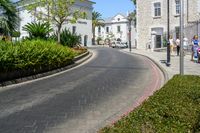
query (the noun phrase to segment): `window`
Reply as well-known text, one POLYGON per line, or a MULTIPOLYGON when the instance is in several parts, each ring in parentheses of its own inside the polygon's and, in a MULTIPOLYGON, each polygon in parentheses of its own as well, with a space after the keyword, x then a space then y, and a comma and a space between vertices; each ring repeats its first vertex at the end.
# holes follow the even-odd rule
POLYGON ((76 32, 76 26, 73 26, 72 29, 72 33, 75 34, 76 32))
POLYGON ((154 4, 154 16, 157 17, 161 16, 161 3, 159 2, 155 3, 154 4))
POLYGON ((118 18, 118 21, 120 21, 120 18, 118 18))
POLYGON ((121 27, 119 26, 117 26, 117 32, 121 32, 121 27))
POLYGON ((106 27, 106 32, 109 33, 109 27, 106 27))
POLYGON ((175 0, 176 8, 176 13, 177 15, 180 14, 180 0, 175 0))
POLYGON ((175 27, 176 38, 179 38, 180 34, 180 27, 175 27))
POLYGON ((98 29, 98 33, 101 33, 101 27, 99 25, 98 29))

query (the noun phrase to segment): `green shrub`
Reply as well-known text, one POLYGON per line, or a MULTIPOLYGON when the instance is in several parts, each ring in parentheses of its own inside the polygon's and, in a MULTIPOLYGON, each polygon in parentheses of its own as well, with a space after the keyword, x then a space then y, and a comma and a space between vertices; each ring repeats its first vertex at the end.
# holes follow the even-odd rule
POLYGON ((11 36, 14 37, 20 37, 21 33, 18 31, 13 31, 12 33, 11 31, 11 36))
POLYGON ((26 24, 23 28, 23 30, 28 32, 29 36, 29 39, 47 39, 48 34, 53 30, 50 26, 50 24, 48 23, 42 23, 38 22, 38 23, 33 22, 31 23, 26 24))
POLYGON ((53 68, 62 66, 62 65, 72 61, 76 53, 72 50, 69 48, 59 45, 55 42, 54 41, 34 40, 28 41, 30 40, 26 40, 26 41, 19 43, 19 42, 14 45, 11 43, 0 42, 0 73, 12 72, 13 71, 18 70, 31 69, 35 69, 49 67, 53 68))
POLYGON ((126 117, 123 118, 117 122, 112 126, 105 127, 105 128, 98 132, 101 133, 191 133, 200 132, 200 76, 179 76, 177 75, 165 85, 162 89, 158 91, 146 101, 139 107, 132 112, 126 117))
MULTIPOLYGON (((65 29, 63 31, 62 29, 61 36, 61 43, 63 46, 74 47, 78 44, 80 43, 81 37, 81 36, 74 34, 72 34, 69 30, 65 29)), ((57 40, 57 34, 53 34, 51 38, 54 38, 52 39, 57 40)))

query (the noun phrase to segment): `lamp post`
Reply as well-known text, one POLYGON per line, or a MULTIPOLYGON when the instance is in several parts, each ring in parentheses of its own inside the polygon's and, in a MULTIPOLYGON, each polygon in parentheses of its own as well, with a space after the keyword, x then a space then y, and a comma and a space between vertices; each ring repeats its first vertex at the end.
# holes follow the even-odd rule
POLYGON ((183 40, 184 26, 184 0, 180 0, 180 12, 181 10, 180 19, 180 75, 184 75, 184 57, 183 44, 183 40))
POLYGON ((170 12, 169 5, 169 0, 167 0, 167 60, 166 65, 169 66, 170 66, 170 44, 169 40, 170 36, 170 15, 169 17, 170 13, 169 10, 170 12))
POLYGON ((129 27, 128 25, 129 32, 128 36, 129 34, 129 50, 131 53, 131 24, 132 20, 131 13, 129 13, 128 17, 129 27))

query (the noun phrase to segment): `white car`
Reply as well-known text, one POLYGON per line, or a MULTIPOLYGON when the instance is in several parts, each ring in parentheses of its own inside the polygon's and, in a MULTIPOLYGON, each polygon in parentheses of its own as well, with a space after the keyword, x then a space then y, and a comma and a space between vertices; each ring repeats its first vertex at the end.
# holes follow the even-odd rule
POLYGON ((112 42, 111 45, 112 48, 115 48, 116 46, 115 42, 112 42))
POLYGON ((121 42, 118 41, 115 43, 117 48, 121 48, 122 47, 121 42))
POLYGON ((120 41, 116 42, 116 47, 119 48, 127 48, 128 47, 127 43, 123 42, 118 42, 120 41))
POLYGON ((128 48, 128 46, 127 42, 123 42, 121 43, 123 46, 123 48, 128 48))

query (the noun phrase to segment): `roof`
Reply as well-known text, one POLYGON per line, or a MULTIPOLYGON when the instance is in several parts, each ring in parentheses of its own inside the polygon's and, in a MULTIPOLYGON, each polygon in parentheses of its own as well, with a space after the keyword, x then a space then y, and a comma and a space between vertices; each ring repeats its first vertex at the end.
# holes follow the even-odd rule
POLYGON ((90 0, 85 0, 93 4, 95 4, 97 3, 90 0))
POLYGON ((124 17, 124 18, 128 18, 127 17, 125 14, 121 13, 117 13, 115 16, 104 19, 104 23, 112 23, 112 20, 118 15, 120 15, 124 17))
POLYGON ((120 15, 124 17, 125 18, 128 16, 122 13, 117 13, 116 15, 111 18, 113 18, 117 16, 118 15, 120 15))

